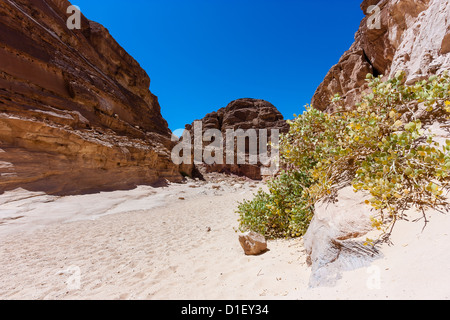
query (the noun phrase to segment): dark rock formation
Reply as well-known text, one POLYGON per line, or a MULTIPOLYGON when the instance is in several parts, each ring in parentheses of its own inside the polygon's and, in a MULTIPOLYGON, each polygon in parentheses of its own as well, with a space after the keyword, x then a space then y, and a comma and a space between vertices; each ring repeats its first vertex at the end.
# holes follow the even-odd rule
POLYGON ((82 16, 81 30, 69 30, 65 24, 70 14, 65 13, 70 3, 64 0, 3 0, 0 9, 0 129, 0 192, 18 187, 62 194, 129 188, 139 184, 151 184, 162 180, 181 181, 179 167, 174 165, 170 160, 171 133, 166 122, 161 115, 157 97, 149 91, 150 79, 136 61, 115 41, 104 27, 82 16))
MULTIPOLYGON (((255 129, 259 133, 259 129, 268 129, 268 139, 270 142, 270 137, 271 129, 277 129, 281 133, 285 133, 289 131, 289 126, 277 108, 267 101, 256 99, 245 98, 233 101, 224 108, 219 109, 218 111, 207 114, 201 121, 203 133, 209 129, 216 129, 222 132, 224 139, 224 151, 226 142, 226 131, 229 129, 234 130, 243 129, 241 130, 255 129)), ((255 165, 247 163, 238 165, 236 160, 233 164, 226 164, 225 159, 223 164, 202 165, 207 172, 217 172, 245 176, 252 179, 258 180, 262 179, 265 174, 263 165, 259 162, 255 165)), ((185 126, 193 135, 193 125, 194 124, 185 126)), ((204 148, 209 144, 205 143, 204 148)), ((247 152, 246 157, 248 157, 248 149, 247 152)), ((259 135, 258 136, 258 145, 259 143, 259 135)))

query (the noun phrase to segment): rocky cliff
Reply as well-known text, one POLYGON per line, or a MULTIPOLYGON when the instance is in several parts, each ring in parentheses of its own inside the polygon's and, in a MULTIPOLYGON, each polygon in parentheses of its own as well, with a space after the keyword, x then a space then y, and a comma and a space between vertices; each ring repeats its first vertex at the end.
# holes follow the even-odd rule
POLYGON ((101 190, 109 190, 133 187, 138 184, 150 184, 167 179, 173 181, 181 180, 180 169, 170 161, 171 133, 166 122, 161 115, 157 97, 149 91, 150 78, 134 59, 115 41, 104 27, 82 16, 80 29, 69 30, 65 24, 69 16, 67 9, 71 4, 64 0, 1 0, 0 13, 0 192, 18 187, 60 194, 69 194, 101 190))
MULTIPOLYGON (((208 114, 201 120, 203 133, 209 129, 216 129, 222 132, 224 139, 224 153, 225 155, 226 135, 226 131, 230 129, 235 131, 239 129, 245 130, 254 129, 259 133, 259 129, 267 129, 268 137, 268 141, 270 141, 271 130, 276 129, 281 133, 285 133, 289 131, 289 126, 277 108, 269 102, 258 99, 243 98, 230 102, 227 106, 216 111, 208 114)), ((246 154, 246 164, 237 164, 237 159, 235 159, 234 164, 227 164, 224 159, 224 164, 202 165, 206 172, 216 172, 232 174, 243 176, 253 179, 258 180, 262 179, 266 174, 264 169, 265 167, 260 161, 256 164, 250 164, 248 160, 249 151, 247 147, 246 154)), ((193 124, 187 125, 187 129, 193 134, 193 124)), ((204 147, 207 147, 208 143, 204 143, 204 147)), ((258 135, 258 144, 260 136, 258 135)))
POLYGON ((411 84, 435 74, 439 74, 443 70, 450 69, 450 1, 446 0, 366 0, 360 5, 366 16, 362 21, 360 27, 355 36, 355 41, 351 47, 328 73, 323 82, 318 88, 312 100, 312 105, 321 110, 327 110, 330 97, 337 93, 343 97, 347 105, 353 104, 365 89, 365 78, 368 73, 378 76, 393 77, 397 71, 404 70, 407 74, 407 83, 411 84), (374 10, 369 6, 377 6, 374 10))
MULTIPOLYGON (((411 84, 450 69, 450 0, 364 0, 360 8, 366 13, 370 6, 379 6, 379 26, 373 11, 365 18, 356 34, 354 43, 329 72, 313 97, 312 105, 320 110, 332 111, 329 106, 330 97, 337 93, 344 98, 346 107, 351 108, 362 92, 366 90, 365 81, 367 73, 392 78, 397 71, 404 70, 407 75, 406 83, 411 84)), ((316 212, 304 240, 312 270, 310 286, 333 286, 341 277, 342 271, 369 266, 372 261, 383 256, 377 248, 363 245, 372 224, 370 218, 373 214, 363 200, 370 195, 353 192, 352 187, 340 189, 333 201, 322 201, 316 205, 316 212)), ((424 120, 425 128, 430 130, 435 136, 436 141, 445 141, 450 135, 450 122, 440 123, 435 118, 422 119, 417 112, 416 117, 424 120)), ((417 213, 413 210, 402 213, 409 217, 417 213)))

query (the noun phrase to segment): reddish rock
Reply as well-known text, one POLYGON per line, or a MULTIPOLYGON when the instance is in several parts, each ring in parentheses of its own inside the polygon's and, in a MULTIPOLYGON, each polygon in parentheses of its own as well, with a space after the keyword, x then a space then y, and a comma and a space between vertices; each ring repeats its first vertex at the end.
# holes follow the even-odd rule
POLYGON ((267 243, 265 238, 263 235, 253 232, 247 232, 247 233, 240 235, 239 236, 239 241, 246 255, 259 255, 267 251, 267 243))
POLYGON ((319 110, 330 110, 330 98, 337 93, 342 96, 347 106, 352 106, 358 99, 363 91, 367 88, 364 81, 368 72, 376 76, 393 77, 397 71, 402 70, 407 73, 407 83, 410 84, 450 68, 450 45, 449 40, 450 22, 448 18, 450 13, 450 0, 383 0, 366 0, 360 5, 366 16, 362 21, 360 27, 355 36, 355 42, 334 67, 329 71, 324 80, 315 93, 312 100, 312 105, 319 110), (373 12, 367 13, 370 5, 378 5, 380 9, 380 28, 368 28, 368 20, 373 18, 373 12))
POLYGON ((81 30, 70 30, 66 27, 68 0, 3 0, 0 10, 0 129, 0 162, 8 163, 8 168, 0 168, 0 192, 18 187, 64 194, 127 188, 140 184, 149 184, 164 180, 181 181, 179 169, 170 160, 171 133, 166 122, 161 115, 158 100, 149 90, 150 78, 134 59, 115 41, 104 27, 82 16, 81 30))
MULTIPOLYGON (((363 20, 355 38, 355 42, 339 61, 329 72, 315 93, 312 103, 315 108, 326 111, 332 111, 329 103, 330 97, 337 93, 343 97, 347 107, 351 108, 365 88, 364 83, 366 72, 391 78, 400 70, 406 71, 408 84, 450 69, 450 18, 450 0, 365 0, 360 7, 366 12, 370 5, 379 5, 381 16, 381 29, 370 29, 367 24, 368 16, 363 20)), ((369 266, 372 261, 382 256, 375 247, 365 245, 367 233, 373 230, 371 218, 374 213, 364 200, 371 195, 363 193, 354 193, 352 187, 346 187, 339 190, 332 201, 322 200, 315 204, 315 215, 304 237, 304 244, 312 270, 310 281, 310 287, 325 286, 333 286, 341 277, 343 271, 369 266)), ((425 114, 421 114, 423 110, 423 104, 418 104, 415 116, 424 122, 434 135, 435 142, 443 144, 448 135, 447 124, 443 124, 425 114)))
MULTIPOLYGON (((275 106, 265 100, 245 98, 233 101, 224 108, 219 109, 218 111, 207 114, 201 121, 203 132, 209 129, 216 129, 222 131, 224 142, 224 154, 225 156, 226 132, 229 129, 236 130, 241 129, 245 130, 252 129, 264 129, 268 129, 268 142, 270 138, 271 129, 277 129, 282 133, 287 133, 289 130, 289 126, 275 106)), ((223 164, 202 165, 203 167, 201 171, 212 172, 217 172, 236 175, 243 176, 256 180, 262 179, 265 171, 263 166, 259 161, 256 165, 250 164, 247 160, 246 164, 237 164, 237 158, 233 164, 226 164, 225 159, 223 164)), ((190 130, 193 136, 193 124, 185 127, 190 130)), ((203 147, 207 147, 208 143, 204 143, 203 147)), ((245 156, 248 158, 248 149, 245 156)), ((259 143, 259 135, 258 137, 258 145, 259 143)))

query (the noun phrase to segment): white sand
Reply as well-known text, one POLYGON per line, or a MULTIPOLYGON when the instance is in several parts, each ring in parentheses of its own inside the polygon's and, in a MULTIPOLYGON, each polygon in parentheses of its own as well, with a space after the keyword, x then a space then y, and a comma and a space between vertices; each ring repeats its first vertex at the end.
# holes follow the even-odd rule
POLYGON ((269 242, 269 251, 262 256, 248 257, 244 255, 235 230, 238 226, 238 215, 234 212, 238 201, 251 198, 256 189, 251 187, 252 182, 241 183, 243 188, 222 182, 219 191, 210 184, 191 183, 159 189, 140 187, 134 190, 68 197, 51 197, 44 194, 17 190, 0 196, 0 299, 218 299, 223 300, 250 299, 447 299, 450 295, 450 217, 434 213, 425 231, 421 232, 423 223, 399 223, 393 238, 395 246, 383 246, 383 258, 374 262, 372 267, 346 272, 335 288, 308 289, 310 269, 307 265, 301 239, 273 241, 269 242))

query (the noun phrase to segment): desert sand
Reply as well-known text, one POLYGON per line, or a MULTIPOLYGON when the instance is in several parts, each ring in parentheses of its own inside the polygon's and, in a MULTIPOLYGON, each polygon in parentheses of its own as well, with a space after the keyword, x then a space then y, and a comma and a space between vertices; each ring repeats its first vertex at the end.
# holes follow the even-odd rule
POLYGON ((238 202, 251 197, 264 184, 253 181, 225 180, 214 182, 189 181, 183 184, 171 184, 163 188, 142 186, 130 191, 107 192, 89 195, 58 197, 19 189, 0 195, 0 299, 115 299, 188 300, 343 299, 448 299, 450 295, 450 216, 434 212, 423 232, 423 222, 399 222, 392 237, 393 245, 381 247, 382 258, 374 261, 370 267, 345 272, 335 287, 308 288, 310 272, 301 239, 268 241, 269 251, 259 256, 245 256, 238 240, 238 215, 235 211, 238 202))

